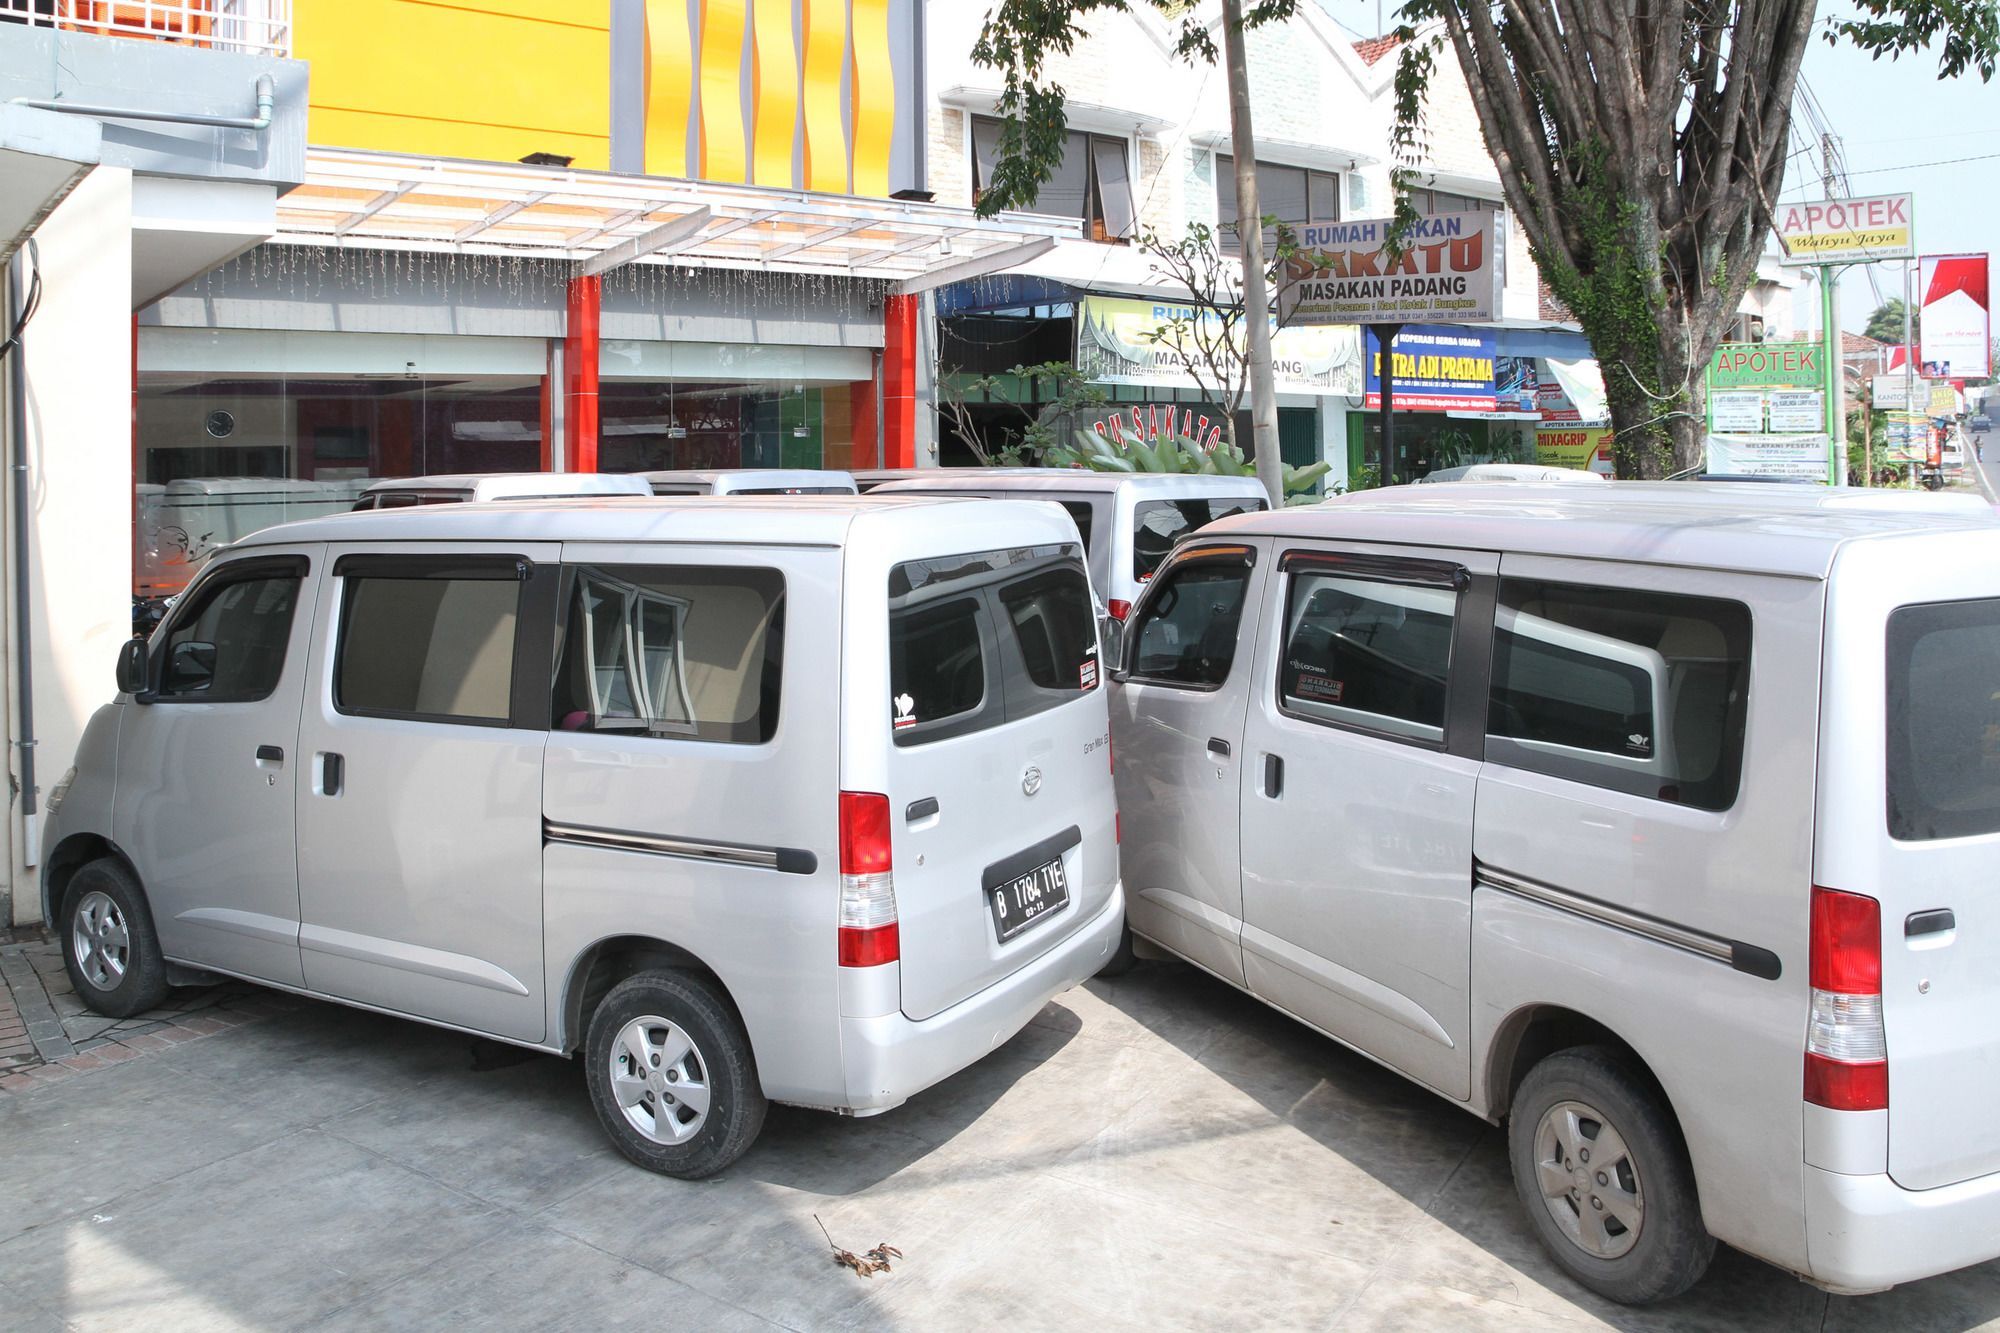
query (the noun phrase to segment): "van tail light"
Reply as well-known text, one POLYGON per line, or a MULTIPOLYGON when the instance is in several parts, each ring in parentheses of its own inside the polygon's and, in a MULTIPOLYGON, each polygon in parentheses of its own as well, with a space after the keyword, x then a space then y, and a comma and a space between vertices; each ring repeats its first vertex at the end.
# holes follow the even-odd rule
POLYGON ((1811 1006, 1804 1070, 1804 1100, 1813 1104, 1841 1111, 1883 1110, 1888 1107, 1888 1078, 1882 1002, 1882 969, 1880 903, 1866 896, 1814 887, 1811 900, 1810 965, 1811 1006))
POLYGON ((838 962, 845 967, 870 967, 899 960, 900 952, 897 908, 893 885, 890 804, 886 794, 842 792, 839 798, 839 845, 840 897, 838 927, 838 962))
POLYGON ((1109 599, 1107 606, 1108 613, 1113 619, 1122 622, 1128 618, 1132 609, 1132 603, 1126 599, 1109 599))

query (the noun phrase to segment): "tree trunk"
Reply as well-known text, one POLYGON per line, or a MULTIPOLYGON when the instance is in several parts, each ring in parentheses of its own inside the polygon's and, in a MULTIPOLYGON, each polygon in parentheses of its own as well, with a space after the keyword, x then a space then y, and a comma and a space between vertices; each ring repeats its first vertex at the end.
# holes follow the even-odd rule
POLYGON ((1686 344, 1663 330, 1657 341, 1617 348, 1614 353, 1593 341, 1604 379, 1614 435, 1614 460, 1618 479, 1659 479, 1700 469, 1704 457, 1703 368, 1691 365, 1686 344))
MULTIPOLYGON (((1256 473, 1274 509, 1284 506, 1284 466, 1280 455, 1274 369, 1270 341, 1270 322, 1261 219, 1255 168, 1256 155, 1247 72, 1242 0, 1222 0, 1222 21, 1232 129, 1232 143, 1237 180, 1238 219, 1246 341, 1245 350, 1251 383, 1252 421, 1256 473)), ((1234 437, 1233 413, 1229 434, 1234 437)))

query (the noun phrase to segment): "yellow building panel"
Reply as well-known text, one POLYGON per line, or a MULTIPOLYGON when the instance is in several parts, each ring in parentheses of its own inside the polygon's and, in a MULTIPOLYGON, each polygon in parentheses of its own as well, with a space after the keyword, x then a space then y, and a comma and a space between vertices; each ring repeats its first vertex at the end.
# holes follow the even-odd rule
POLYGON ((794 187, 793 152, 797 126, 800 79, 796 35, 793 28, 793 0, 754 0, 753 23, 754 62, 753 67, 754 143, 752 182, 784 189, 794 187))
POLYGON ((746 0, 702 0, 700 75, 700 176, 706 180, 739 183, 747 181, 746 140, 743 113, 743 58, 747 21, 746 0))
POLYGON ((848 0, 801 0, 805 27, 803 94, 805 122, 804 163, 808 190, 846 193, 849 186, 849 164, 841 95, 842 74, 846 59, 848 0))
POLYGON ((693 85, 692 43, 685 0, 645 0, 646 60, 643 97, 645 110, 644 166, 647 175, 685 178, 689 176, 686 141, 692 113, 693 85))
POLYGON ((609 136, 609 0, 570 0, 560 7, 528 0, 457 0, 449 5, 423 0, 295 0, 295 55, 311 63, 309 141, 316 144, 508 162, 537 151, 573 156, 583 168, 607 168, 609 136))
POLYGON ((852 192, 857 195, 884 197, 889 194, 890 159, 895 119, 895 79, 890 49, 889 0, 851 0, 852 24, 852 87, 853 165, 852 192))

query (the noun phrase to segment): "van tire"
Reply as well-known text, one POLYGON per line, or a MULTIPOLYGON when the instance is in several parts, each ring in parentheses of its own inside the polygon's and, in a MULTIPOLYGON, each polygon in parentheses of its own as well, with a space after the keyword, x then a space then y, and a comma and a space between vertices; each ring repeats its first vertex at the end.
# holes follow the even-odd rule
POLYGON ((731 1007, 712 983, 688 972, 658 969, 633 975, 611 989, 592 1013, 585 1042, 586 1075, 593 1106, 614 1146, 631 1161, 654 1172, 683 1179, 701 1179, 722 1171, 742 1156, 760 1134, 767 1108, 748 1039, 731 1007), (613 1061, 619 1057, 618 1043, 627 1026, 642 1018, 655 1018, 678 1028, 692 1044, 690 1071, 698 1071, 710 1100, 698 1129, 684 1142, 662 1142, 642 1131, 622 1108, 613 1084, 613 1061))
MULTIPOLYGON (((1510 1161, 1519 1199, 1539 1240, 1560 1267, 1588 1289, 1624 1305, 1643 1305, 1680 1295, 1701 1279, 1712 1259, 1717 1243, 1704 1229, 1691 1165, 1676 1121, 1649 1079, 1626 1057, 1608 1048, 1591 1046, 1560 1050, 1532 1068, 1513 1099, 1508 1135, 1510 1161), (1594 1112, 1598 1138, 1609 1129, 1624 1140, 1621 1157, 1605 1163, 1613 1173, 1628 1167, 1641 1209, 1636 1235, 1616 1221, 1606 1221, 1599 1247, 1612 1252, 1603 1257, 1590 1248, 1596 1217, 1613 1218, 1618 1209, 1596 1208, 1589 1175, 1605 1180, 1592 1164, 1563 1156, 1565 1104, 1594 1112), (1546 1195, 1544 1181, 1559 1190, 1563 1169, 1582 1170, 1574 1195, 1546 1195), (1558 1217, 1560 1209, 1579 1216, 1579 1234, 1573 1236, 1558 1217)), ((1579 1135, 1578 1144, 1597 1142, 1579 1135)))
POLYGON ((106 857, 85 864, 72 877, 65 893, 57 933, 66 969, 77 997, 96 1013, 123 1019, 159 1006, 169 992, 168 966, 161 952, 145 895, 127 868, 117 859, 106 857))
POLYGON ((1135 967, 1137 960, 1133 934, 1128 926, 1123 926, 1121 932, 1118 945, 1096 973, 1098 977, 1113 978, 1126 974, 1135 967))

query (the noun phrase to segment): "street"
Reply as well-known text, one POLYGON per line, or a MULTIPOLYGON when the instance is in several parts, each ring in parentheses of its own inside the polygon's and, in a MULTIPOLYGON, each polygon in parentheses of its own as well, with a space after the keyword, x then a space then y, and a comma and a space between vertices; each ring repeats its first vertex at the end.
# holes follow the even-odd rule
POLYGON ((720 1179, 690 1184, 649 1174, 615 1156, 592 1117, 578 1066, 340 1007, 231 987, 225 1025, 71 1075, 30 1077, 0 1096, 0 1323, 17 1333, 63 1328, 526 1328, 627 1326, 712 1329, 906 1327, 1298 1328, 1949 1329, 2000 1327, 2000 1262, 1865 1298, 1833 1298, 1727 1248, 1692 1294, 1656 1308, 1630 1309, 1597 1300, 1556 1273, 1526 1228, 1497 1131, 1188 967, 1160 961, 1068 993, 992 1056, 899 1109, 866 1121, 774 1106, 763 1141, 720 1179), (820 1226, 856 1254, 884 1242, 904 1252, 890 1272, 864 1279, 836 1265, 820 1226))

